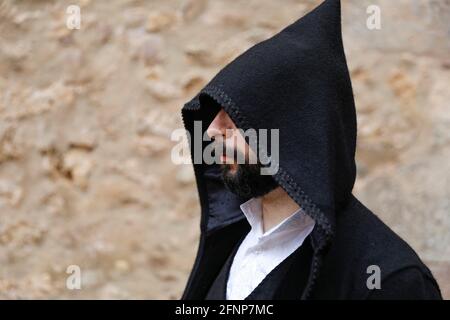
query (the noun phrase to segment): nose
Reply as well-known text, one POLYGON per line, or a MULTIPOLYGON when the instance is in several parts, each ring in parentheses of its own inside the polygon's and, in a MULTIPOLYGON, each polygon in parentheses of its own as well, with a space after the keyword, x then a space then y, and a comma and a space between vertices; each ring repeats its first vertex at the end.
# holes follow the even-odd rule
POLYGON ((227 114, 222 108, 215 117, 209 126, 206 133, 211 139, 215 139, 217 136, 221 136, 222 138, 226 136, 226 131, 227 129, 231 129, 233 128, 233 124, 231 120, 227 114))

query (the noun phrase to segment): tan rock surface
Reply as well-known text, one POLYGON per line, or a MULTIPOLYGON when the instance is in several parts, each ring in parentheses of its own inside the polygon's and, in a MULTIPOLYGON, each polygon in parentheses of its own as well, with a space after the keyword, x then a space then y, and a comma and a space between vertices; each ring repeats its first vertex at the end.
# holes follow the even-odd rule
MULTIPOLYGON (((170 162, 170 152, 175 143, 169 139, 171 131, 182 126, 179 111, 182 105, 224 65, 245 49, 273 34, 315 6, 319 0, 287 0, 282 2, 266 0, 205 1, 157 0, 152 1, 118 0, 81 2, 81 30, 68 30, 66 9, 73 1, 24 1, 0 0, 0 252, 0 298, 118 298, 175 299, 181 296, 198 244, 199 208, 191 165, 176 166, 170 162), (67 290, 68 265, 79 265, 82 276, 82 290, 67 290)), ((355 93, 359 124, 357 196, 415 248, 437 277, 446 297, 450 298, 450 93, 449 29, 450 3, 446 0, 370 0, 347 0, 343 12, 344 40, 355 93), (382 30, 368 30, 366 8, 371 4, 380 5, 382 17, 382 30)))

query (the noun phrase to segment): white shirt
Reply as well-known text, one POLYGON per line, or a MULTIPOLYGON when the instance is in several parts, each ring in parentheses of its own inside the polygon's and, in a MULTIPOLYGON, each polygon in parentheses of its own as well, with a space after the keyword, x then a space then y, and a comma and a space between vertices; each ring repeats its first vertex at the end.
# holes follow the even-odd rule
POLYGON ((298 248, 301 246, 305 239, 312 231, 314 227, 314 220, 307 215, 300 209, 271 229, 263 233, 262 209, 261 198, 253 198, 239 206, 240 207, 252 228, 239 247, 232 264, 227 284, 227 291, 226 296, 227 300, 242 300, 246 298, 272 270, 298 248))

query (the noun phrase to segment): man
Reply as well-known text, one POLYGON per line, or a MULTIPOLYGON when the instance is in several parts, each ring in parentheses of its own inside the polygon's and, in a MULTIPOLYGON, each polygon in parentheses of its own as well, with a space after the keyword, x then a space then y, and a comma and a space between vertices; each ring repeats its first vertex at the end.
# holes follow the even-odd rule
MULTIPOLYGON (((351 194, 355 179, 356 116, 352 90, 341 37, 340 4, 339 0, 327 0, 314 10, 279 33, 249 49, 220 71, 182 110, 183 122, 191 135, 197 120, 207 125, 206 134, 232 153, 220 157, 220 164, 193 163, 201 205, 201 236, 197 256, 182 299, 441 299, 439 288, 431 273, 411 248, 351 194), (279 139, 269 147, 260 144, 256 149, 239 133, 235 133, 237 129, 279 129, 279 139), (270 165, 278 168, 272 175, 262 174, 262 169, 270 165), (268 157, 268 150, 278 150, 278 157, 268 157), (236 161, 238 154, 244 156, 244 164, 236 161)), ((191 140, 191 153, 199 152, 194 145, 191 140)), ((203 142, 202 151, 208 145, 203 142)))

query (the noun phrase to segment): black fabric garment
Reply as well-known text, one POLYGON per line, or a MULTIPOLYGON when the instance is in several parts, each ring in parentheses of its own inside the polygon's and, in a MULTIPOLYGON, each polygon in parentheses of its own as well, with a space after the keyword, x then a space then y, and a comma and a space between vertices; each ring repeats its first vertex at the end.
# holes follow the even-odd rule
MULTIPOLYGON (((313 253, 307 284, 302 290, 301 299, 318 299, 441 298, 439 288, 430 271, 408 245, 353 196, 352 191, 355 179, 356 115, 351 84, 341 37, 340 0, 327 0, 311 12, 270 38, 250 48, 221 70, 182 110, 184 125, 194 138, 194 121, 202 121, 202 134, 222 106, 239 129, 279 129, 279 161, 272 160, 280 168, 273 178, 289 195, 316 222, 311 238, 313 253), (379 266, 381 273, 381 290, 370 290, 366 283, 369 276, 366 269, 372 265, 379 266)), ((197 256, 182 299, 204 299, 210 287, 237 241, 247 231, 245 226, 236 222, 245 218, 239 207, 246 199, 240 199, 227 190, 220 179, 220 168, 216 165, 196 164, 194 154, 206 146, 207 142, 200 144, 191 140, 190 146, 201 207, 200 240, 197 256)), ((262 150, 267 155, 271 145, 262 150)))
MULTIPOLYGON (((310 263, 312 255, 312 249, 309 237, 307 237, 302 245, 298 248, 271 271, 244 300, 276 300, 297 299, 301 297, 302 289, 307 283, 307 276, 309 273, 310 263)), ((237 252, 240 245, 245 237, 238 242, 217 276, 213 282, 206 296, 205 300, 225 300, 228 280, 233 260, 237 252)))
POLYGON ((234 248, 223 265, 219 273, 213 282, 208 291, 206 295, 205 300, 226 300, 226 296, 227 284, 232 263, 241 243, 245 238, 246 233, 235 245, 234 248))

